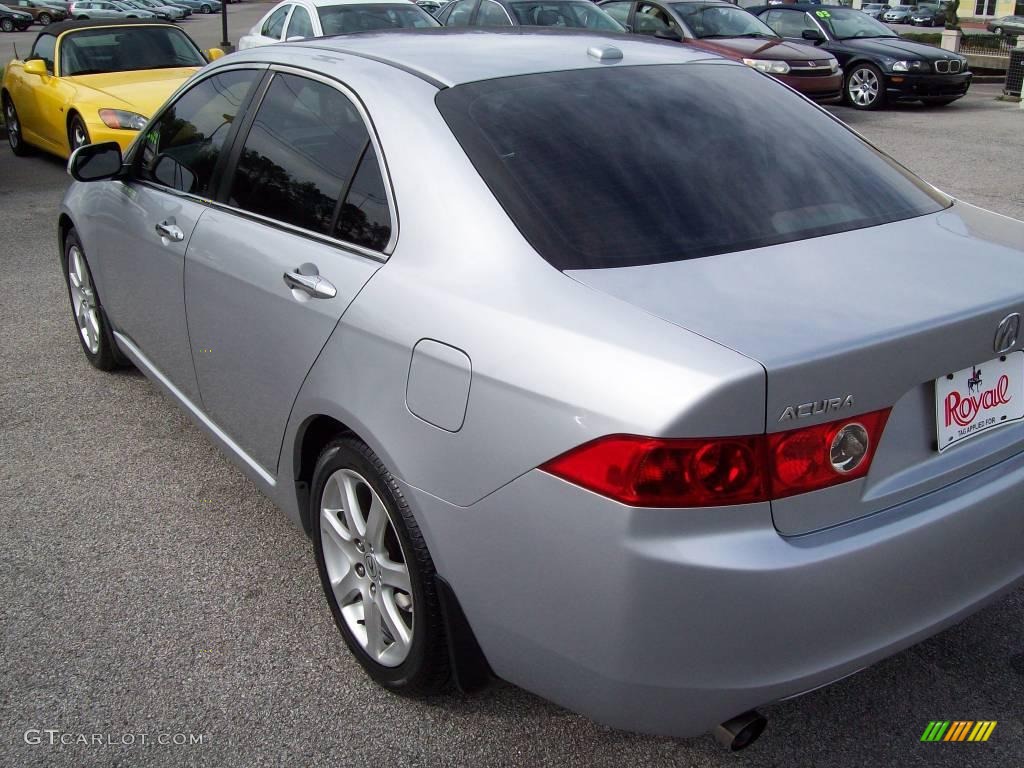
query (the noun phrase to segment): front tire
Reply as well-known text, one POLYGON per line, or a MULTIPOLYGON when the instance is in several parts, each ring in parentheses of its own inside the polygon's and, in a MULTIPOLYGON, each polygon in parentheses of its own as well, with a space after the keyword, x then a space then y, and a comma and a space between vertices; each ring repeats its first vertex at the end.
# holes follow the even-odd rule
POLYGON ((881 71, 876 67, 870 64, 857 64, 847 75, 844 93, 847 103, 853 108, 863 110, 872 110, 877 109, 885 103, 885 87, 881 71))
POLYGON ((318 458, 312 484, 310 515, 315 555, 321 583, 336 624, 352 654, 375 682, 390 690, 406 695, 427 695, 443 691, 450 677, 446 641, 434 580, 435 572, 429 550, 395 479, 369 447, 351 435, 329 442, 318 458))
POLYGON ((43 13, 39 15, 37 21, 43 26, 48 26, 51 24, 52 20, 51 16, 47 13, 43 13))
POLYGON ((14 31, 15 25, 13 21, 9 18, 0 19, 0 30, 6 33, 10 33, 14 31))
POLYGON ((999 36, 1003 35, 1003 30, 1002 28, 997 26, 998 27, 994 27, 993 32, 995 35, 999 35, 999 36))
POLYGON ((68 138, 70 151, 73 152, 80 147, 91 143, 87 127, 82 119, 78 114, 74 114, 69 122, 68 131, 68 138))
POLYGON ((3 98, 4 115, 7 128, 8 137, 8 141, 13 154, 20 157, 24 157, 31 154, 31 149, 25 142, 23 137, 22 126, 15 106, 11 97, 6 94, 3 98))
POLYGON ((116 346, 96 290, 84 251, 76 231, 73 227, 65 237, 62 263, 74 320, 83 351, 90 364, 102 371, 112 371, 120 366, 122 358, 116 346))

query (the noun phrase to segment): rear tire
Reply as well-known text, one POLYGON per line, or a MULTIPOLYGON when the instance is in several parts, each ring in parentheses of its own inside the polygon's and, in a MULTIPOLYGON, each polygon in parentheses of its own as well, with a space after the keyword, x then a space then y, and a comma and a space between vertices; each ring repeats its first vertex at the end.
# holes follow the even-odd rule
POLYGON ((87 360, 97 369, 108 372, 120 367, 124 358, 117 348, 96 290, 84 251, 76 231, 73 227, 66 235, 61 260, 77 334, 87 360))
POLYGON ((24 157, 32 154, 31 147, 25 143, 23 136, 23 131, 18 114, 12 99, 8 94, 3 95, 3 102, 4 116, 7 128, 9 147, 10 145, 13 154, 20 157, 24 157))
POLYGON ((309 510, 315 556, 323 590, 335 621, 350 651, 373 680, 388 690, 405 695, 432 695, 447 688, 450 676, 446 638, 435 583, 435 569, 426 544, 396 481, 371 449, 352 435, 333 439, 320 454, 313 476, 309 510))
POLYGON ((212 7, 205 4, 201 6, 200 12, 203 14, 208 14, 212 13, 212 7))

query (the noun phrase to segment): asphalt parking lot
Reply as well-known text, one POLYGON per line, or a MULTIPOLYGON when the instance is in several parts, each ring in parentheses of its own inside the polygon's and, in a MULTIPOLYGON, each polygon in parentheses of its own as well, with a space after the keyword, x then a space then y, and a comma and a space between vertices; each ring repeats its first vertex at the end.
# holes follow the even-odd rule
MULTIPOLYGON (((1024 764, 1024 590, 1018 590, 941 635, 833 686, 764 709, 770 724, 763 738, 742 754, 724 754, 710 739, 672 740, 611 731, 503 683, 475 696, 416 701, 393 697, 371 684, 343 647, 320 591, 309 542, 205 438, 186 417, 136 371, 104 374, 88 366, 75 337, 55 248, 55 210, 67 181, 61 162, 44 157, 14 159, 5 143, 0 150, 0 497, 4 525, 0 564, 0 766, 285 765, 315 766, 781 766, 1010 766, 1024 764), (929 720, 998 720, 990 741, 976 744, 928 744, 918 741, 929 720), (100 735, 102 744, 75 744, 77 735, 100 735)), ((1024 220, 1024 110, 996 100, 997 86, 977 86, 962 101, 939 110, 908 106, 872 113, 832 110, 879 146, 950 194, 1024 220), (967 150, 961 137, 974 134, 978 141, 967 150)))

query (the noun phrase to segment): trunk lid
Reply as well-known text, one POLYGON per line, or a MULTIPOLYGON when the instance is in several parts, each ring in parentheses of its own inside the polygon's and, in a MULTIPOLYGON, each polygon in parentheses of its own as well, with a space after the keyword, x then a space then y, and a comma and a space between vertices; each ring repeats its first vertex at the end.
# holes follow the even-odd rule
POLYGON ((567 271, 572 278, 759 361, 766 370, 766 431, 770 433, 890 407, 892 411, 867 478, 773 502, 776 529, 787 535, 806 533, 879 511, 968 476, 1024 449, 1024 424, 1018 422, 980 435, 937 453, 934 379, 993 359, 997 325, 1010 312, 1024 312, 1024 224, 959 202, 943 212, 889 224, 764 248, 649 266, 567 271))

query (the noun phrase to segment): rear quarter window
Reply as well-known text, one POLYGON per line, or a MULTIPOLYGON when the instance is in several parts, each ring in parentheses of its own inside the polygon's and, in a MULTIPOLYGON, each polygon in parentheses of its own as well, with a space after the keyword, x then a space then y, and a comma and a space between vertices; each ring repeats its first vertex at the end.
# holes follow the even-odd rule
POLYGON ((528 241, 546 260, 559 269, 609 268, 682 260, 782 243, 886 223, 939 211, 951 202, 823 112, 774 80, 742 65, 708 63, 587 69, 475 82, 440 91, 435 102, 475 167, 528 241))

